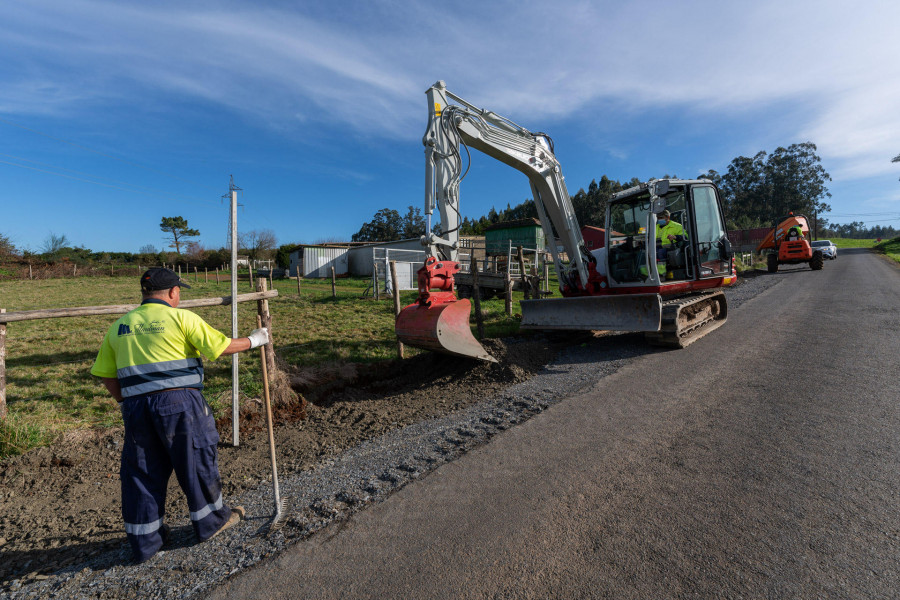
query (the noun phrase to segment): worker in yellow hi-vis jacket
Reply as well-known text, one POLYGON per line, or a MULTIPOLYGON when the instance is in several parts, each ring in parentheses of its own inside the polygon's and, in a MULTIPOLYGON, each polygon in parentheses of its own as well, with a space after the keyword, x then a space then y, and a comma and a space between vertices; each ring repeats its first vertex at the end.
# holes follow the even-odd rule
POLYGON ((102 379, 109 392, 120 404, 125 426, 125 439, 121 463, 122 510, 126 534, 132 549, 135 562, 142 562, 153 556, 165 543, 170 528, 164 523, 167 484, 173 470, 187 498, 191 521, 198 538, 203 542, 240 521, 244 515, 244 508, 224 505, 217 462, 218 435, 213 414, 201 393, 204 376, 201 354, 211 360, 253 348, 268 342, 268 331, 264 328, 254 330, 248 338, 230 338, 211 327, 195 313, 178 309, 182 287, 191 288, 169 269, 153 268, 141 275, 142 304, 116 321, 107 332, 91 372, 102 379))

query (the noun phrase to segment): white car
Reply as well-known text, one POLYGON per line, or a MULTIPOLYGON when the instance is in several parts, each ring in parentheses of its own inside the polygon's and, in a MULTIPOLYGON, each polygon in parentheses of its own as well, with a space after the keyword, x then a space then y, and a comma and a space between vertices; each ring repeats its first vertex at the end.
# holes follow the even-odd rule
POLYGON ((816 241, 812 241, 810 244, 813 250, 821 250, 824 258, 834 260, 837 255, 837 247, 829 240, 820 240, 816 241))

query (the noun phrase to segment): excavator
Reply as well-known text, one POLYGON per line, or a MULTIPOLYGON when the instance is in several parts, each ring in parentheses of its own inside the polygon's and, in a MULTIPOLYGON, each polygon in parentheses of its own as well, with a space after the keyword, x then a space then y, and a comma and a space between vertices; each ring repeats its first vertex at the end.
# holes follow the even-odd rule
POLYGON ((643 332, 651 343, 681 349, 722 325, 727 318, 727 302, 721 288, 736 283, 735 265, 717 187, 709 180, 654 179, 616 194, 608 204, 606 215, 606 241, 603 247, 590 251, 585 246, 551 137, 544 132, 532 132, 491 111, 481 109, 449 91, 441 80, 427 90, 428 125, 423 138, 426 177, 425 196, 426 233, 421 239, 429 254, 418 274, 418 298, 398 314, 395 325, 396 336, 405 344, 438 352, 496 362, 470 332, 470 300, 456 298, 453 275, 459 271, 460 226, 459 187, 468 170, 463 152, 471 163, 470 149, 475 149, 527 175, 539 218, 557 274, 561 297, 522 300, 522 329, 593 330, 643 332), (681 225, 679 235, 657 236, 657 220, 666 210, 670 220, 681 225), (440 232, 432 232, 432 214, 439 210, 440 232))

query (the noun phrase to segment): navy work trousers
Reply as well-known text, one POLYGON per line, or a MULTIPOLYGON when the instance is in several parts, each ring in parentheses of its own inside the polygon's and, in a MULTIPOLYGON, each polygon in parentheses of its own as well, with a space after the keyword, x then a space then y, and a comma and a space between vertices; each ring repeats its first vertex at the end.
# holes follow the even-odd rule
POLYGON ((197 537, 202 541, 212 536, 230 516, 232 510, 223 503, 217 459, 217 444, 219 439, 211 409, 197 389, 183 389, 124 398, 121 406, 125 427, 125 439, 121 462, 122 510, 126 533, 136 561, 141 562, 153 556, 163 544, 163 524, 167 486, 173 470, 187 499, 190 516, 197 537))

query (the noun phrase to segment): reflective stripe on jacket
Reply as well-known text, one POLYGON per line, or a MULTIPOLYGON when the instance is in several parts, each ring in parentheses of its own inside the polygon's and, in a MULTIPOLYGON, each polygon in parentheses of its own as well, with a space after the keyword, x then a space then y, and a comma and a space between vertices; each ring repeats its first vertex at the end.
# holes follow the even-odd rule
POLYGON ((189 311, 173 308, 162 300, 148 299, 140 306, 117 320, 108 330, 91 372, 98 377, 118 378, 123 397, 145 394, 164 389, 185 387, 202 389, 204 375, 200 353, 215 361, 228 346, 231 339, 211 327, 199 316, 189 311))

